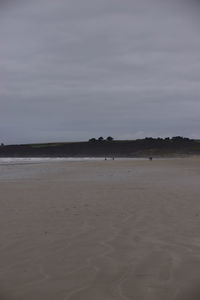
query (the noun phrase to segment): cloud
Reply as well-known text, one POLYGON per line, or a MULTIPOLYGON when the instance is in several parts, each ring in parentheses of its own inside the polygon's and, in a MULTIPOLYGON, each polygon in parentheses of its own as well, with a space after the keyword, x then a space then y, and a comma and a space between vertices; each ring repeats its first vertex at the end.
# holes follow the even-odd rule
POLYGON ((47 0, 24 1, 18 0, 18 4, 5 6, 1 13, 0 26, 0 103, 1 107, 0 116, 1 140, 10 143, 49 140, 78 140, 100 135, 112 135, 117 137, 130 136, 141 136, 175 134, 191 136, 199 134, 199 126, 196 120, 200 117, 199 96, 200 40, 196 24, 187 9, 186 1, 181 7, 180 1, 136 0, 126 0, 122 2, 118 0, 79 0, 59 1, 47 0))

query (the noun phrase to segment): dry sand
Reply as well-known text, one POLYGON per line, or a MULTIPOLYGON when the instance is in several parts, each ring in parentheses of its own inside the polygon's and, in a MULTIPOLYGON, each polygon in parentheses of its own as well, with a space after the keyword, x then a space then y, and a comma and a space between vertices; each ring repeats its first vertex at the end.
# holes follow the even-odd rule
POLYGON ((0 299, 5 300, 131 300, 195 300, 200 299, 200 232, 200 158, 185 158, 185 159, 142 161, 116 161, 68 162, 43 164, 0 166, 0 299))

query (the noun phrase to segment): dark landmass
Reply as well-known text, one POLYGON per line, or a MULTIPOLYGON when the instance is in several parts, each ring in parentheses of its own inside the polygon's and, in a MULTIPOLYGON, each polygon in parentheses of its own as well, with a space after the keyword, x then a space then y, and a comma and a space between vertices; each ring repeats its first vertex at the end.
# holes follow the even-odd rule
POLYGON ((35 144, 9 145, 0 145, 0 157, 146 157, 150 156, 159 157, 166 157, 194 155, 200 155, 200 140, 196 140, 180 137, 175 137, 171 138, 149 138, 134 140, 113 140, 91 139, 90 141, 82 142, 55 143, 35 144))

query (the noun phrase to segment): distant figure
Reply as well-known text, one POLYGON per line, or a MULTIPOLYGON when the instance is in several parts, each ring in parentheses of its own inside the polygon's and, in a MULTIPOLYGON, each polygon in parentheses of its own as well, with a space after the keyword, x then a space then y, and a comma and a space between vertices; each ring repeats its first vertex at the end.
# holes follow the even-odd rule
POLYGON ((112 160, 114 160, 114 157, 112 157, 112 160))
POLYGON ((106 156, 105 159, 106 160, 107 160, 106 156))
POLYGON ((151 162, 153 158, 151 157, 149 157, 149 159, 151 162))

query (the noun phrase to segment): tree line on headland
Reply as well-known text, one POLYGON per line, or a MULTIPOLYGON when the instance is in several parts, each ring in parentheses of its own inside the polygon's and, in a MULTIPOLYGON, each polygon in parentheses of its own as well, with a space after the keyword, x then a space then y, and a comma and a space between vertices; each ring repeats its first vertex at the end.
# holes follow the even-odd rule
POLYGON ((131 140, 116 140, 109 135, 106 139, 102 137, 89 139, 89 141, 81 142, 73 142, 33 144, 7 145, 2 144, 0 148, 0 157, 103 157, 107 156, 116 157, 134 157, 165 156, 195 155, 200 155, 200 141, 179 136, 163 138, 157 138, 147 137, 143 139, 131 140))
MULTIPOLYGON (((158 138, 147 137, 143 139, 138 139, 135 141, 144 140, 150 142, 155 142, 155 141, 159 142, 164 141, 169 142, 167 141, 178 142, 186 142, 193 141, 193 140, 186 137, 179 136, 175 136, 171 138, 170 137, 162 138, 158 137, 158 138)), ((97 142, 110 141, 108 142, 114 141, 114 138, 110 136, 109 136, 105 139, 101 136, 98 138, 93 138, 89 139, 89 142, 97 142)))
POLYGON ((110 142, 114 140, 114 138, 110 136, 108 136, 105 140, 101 135, 98 139, 94 138, 89 139, 89 142, 98 142, 96 141, 100 142, 105 141, 109 141, 110 142))

